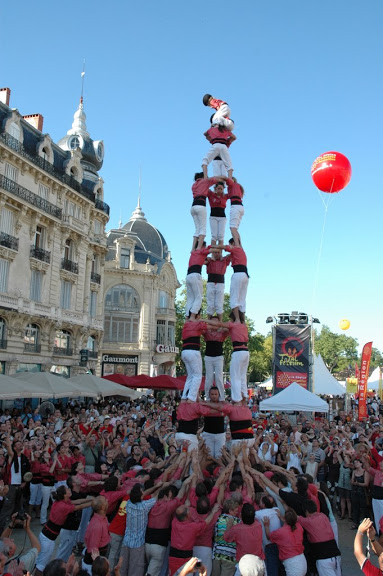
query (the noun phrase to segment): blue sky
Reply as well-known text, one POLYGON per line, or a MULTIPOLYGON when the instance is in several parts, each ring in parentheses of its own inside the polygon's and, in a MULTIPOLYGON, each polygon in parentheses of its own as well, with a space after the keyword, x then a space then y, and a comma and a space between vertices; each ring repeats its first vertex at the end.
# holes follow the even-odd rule
POLYGON ((383 2, 376 0, 361 3, 355 0, 320 1, 304 0, 193 2, 117 0, 107 3, 96 0, 68 1, 60 6, 44 0, 31 3, 15 0, 0 7, 2 36, 1 85, 12 88, 11 105, 23 114, 40 113, 45 117, 44 129, 57 142, 70 127, 80 97, 82 61, 86 60, 84 102, 88 128, 93 138, 105 140, 105 159, 101 174, 105 182, 105 201, 111 206, 110 228, 128 220, 137 203, 139 171, 142 175, 141 204, 148 220, 162 232, 168 242, 180 282, 185 276, 193 229, 190 213, 192 180, 207 147, 202 133, 208 128, 210 112, 200 101, 206 92, 230 102, 237 140, 231 148, 235 174, 245 189, 245 216, 240 230, 249 265, 248 313, 260 333, 267 333, 266 316, 295 309, 314 315, 337 333, 339 320, 347 317, 352 323, 347 334, 358 339, 360 346, 370 340, 383 351, 381 166, 383 157, 382 130, 382 74, 381 70, 383 2), (311 165, 316 156, 333 149, 347 155, 354 171, 350 185, 333 198, 328 213, 319 267, 316 275, 324 212, 323 204, 309 174, 311 165))

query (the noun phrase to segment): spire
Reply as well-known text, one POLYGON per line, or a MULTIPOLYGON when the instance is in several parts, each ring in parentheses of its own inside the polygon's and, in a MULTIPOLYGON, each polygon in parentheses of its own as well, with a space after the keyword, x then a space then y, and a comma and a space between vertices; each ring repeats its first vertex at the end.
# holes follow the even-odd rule
POLYGON ((89 136, 86 127, 86 115, 84 111, 83 102, 84 85, 85 69, 85 58, 83 64, 83 69, 81 75, 81 93, 79 106, 74 115, 74 119, 72 124, 72 128, 67 132, 67 135, 78 134, 85 136, 89 136))
POLYGON ((143 211, 142 212, 140 204, 141 188, 141 169, 140 167, 139 178, 139 187, 138 202, 137 206, 130 219, 131 220, 133 220, 142 219, 146 221, 145 215, 143 211))

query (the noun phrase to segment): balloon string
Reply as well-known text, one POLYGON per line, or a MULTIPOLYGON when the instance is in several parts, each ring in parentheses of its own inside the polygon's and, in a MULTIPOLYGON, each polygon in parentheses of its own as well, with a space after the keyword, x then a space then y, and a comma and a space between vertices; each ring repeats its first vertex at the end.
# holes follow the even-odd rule
POLYGON ((328 209, 328 205, 322 200, 325 208, 323 224, 318 255, 315 275, 314 276, 314 282, 312 298, 312 304, 311 309, 314 310, 316 299, 317 288, 319 276, 320 267, 322 252, 324 237, 326 225, 328 209))

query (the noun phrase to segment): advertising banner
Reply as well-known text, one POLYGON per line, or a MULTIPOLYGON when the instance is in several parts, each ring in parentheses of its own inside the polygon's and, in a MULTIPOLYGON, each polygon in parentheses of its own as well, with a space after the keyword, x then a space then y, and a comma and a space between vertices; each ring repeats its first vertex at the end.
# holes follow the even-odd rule
POLYGON ((103 354, 101 368, 102 366, 102 376, 105 376, 113 374, 122 374, 128 376, 133 376, 137 375, 138 367, 138 355, 107 354, 103 354))
POLYGON ((365 418, 367 418, 367 385, 369 374, 369 369, 371 357, 372 345, 372 341, 364 345, 362 354, 359 381, 358 391, 359 395, 358 414, 358 420, 361 421, 365 418))
POLYGON ((291 383, 296 382, 306 389, 309 387, 309 369, 310 347, 311 327, 307 325, 276 325, 275 330, 274 360, 273 371, 274 394, 288 387, 291 383))

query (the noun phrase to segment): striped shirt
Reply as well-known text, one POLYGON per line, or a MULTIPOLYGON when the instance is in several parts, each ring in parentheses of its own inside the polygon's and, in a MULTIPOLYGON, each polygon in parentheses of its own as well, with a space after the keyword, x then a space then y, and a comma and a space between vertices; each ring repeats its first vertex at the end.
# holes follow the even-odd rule
POLYGON ((139 548, 145 544, 145 536, 148 520, 148 516, 151 509, 157 501, 155 498, 151 498, 151 499, 134 504, 130 501, 127 502, 126 507, 126 525, 125 534, 123 539, 122 546, 133 548, 139 548))
POLYGON ((227 522, 229 518, 234 518, 233 526, 237 524, 241 521, 239 519, 228 514, 222 514, 218 519, 215 526, 214 535, 213 554, 213 558, 221 559, 234 562, 236 561, 236 544, 233 542, 229 543, 224 540, 223 535, 227 529, 227 522))

